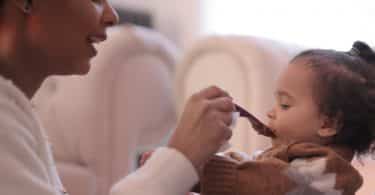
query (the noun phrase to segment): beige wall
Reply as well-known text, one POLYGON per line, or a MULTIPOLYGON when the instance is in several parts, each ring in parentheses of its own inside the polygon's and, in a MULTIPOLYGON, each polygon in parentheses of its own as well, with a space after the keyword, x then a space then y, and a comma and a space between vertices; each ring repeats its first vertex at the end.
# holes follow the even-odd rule
POLYGON ((199 28, 200 24, 200 0, 136 0, 138 1, 130 0, 110 0, 112 4, 119 7, 132 8, 138 10, 145 10, 149 12, 154 15, 155 25, 156 29, 173 41, 180 47, 185 47, 191 43, 198 33, 199 28))

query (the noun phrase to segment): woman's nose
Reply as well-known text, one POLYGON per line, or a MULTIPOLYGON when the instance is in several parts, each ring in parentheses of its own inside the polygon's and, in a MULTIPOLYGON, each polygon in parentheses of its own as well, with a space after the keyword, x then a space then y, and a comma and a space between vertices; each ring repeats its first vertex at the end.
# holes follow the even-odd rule
POLYGON ((114 26, 114 25, 118 24, 119 20, 119 17, 115 9, 106 1, 106 2, 103 13, 103 22, 106 27, 114 26))

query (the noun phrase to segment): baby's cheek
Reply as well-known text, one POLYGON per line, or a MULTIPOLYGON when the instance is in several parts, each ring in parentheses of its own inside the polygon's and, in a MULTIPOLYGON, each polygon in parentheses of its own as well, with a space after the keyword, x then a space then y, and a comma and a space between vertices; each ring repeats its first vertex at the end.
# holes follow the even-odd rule
POLYGON ((275 124, 275 132, 277 135, 277 137, 287 140, 291 139, 295 139, 295 138, 299 137, 299 133, 297 129, 298 129, 291 125, 291 123, 282 123, 280 122, 275 124))
POLYGON ((288 120, 284 118, 280 117, 279 119, 278 117, 278 120, 273 121, 272 126, 271 128, 278 132, 283 134, 287 132, 289 128, 290 124, 289 120, 288 120))

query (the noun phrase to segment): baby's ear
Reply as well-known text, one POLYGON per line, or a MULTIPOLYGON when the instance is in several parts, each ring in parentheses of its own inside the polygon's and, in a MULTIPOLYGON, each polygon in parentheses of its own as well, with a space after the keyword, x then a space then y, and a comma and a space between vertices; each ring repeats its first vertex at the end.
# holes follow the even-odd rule
POLYGON ((334 119, 330 119, 326 117, 325 117, 322 122, 321 128, 319 129, 317 133, 320 137, 325 138, 333 137, 333 136, 337 134, 338 124, 338 120, 334 119))
POLYGON ((334 128, 320 128, 317 133, 318 133, 319 136, 323 138, 327 138, 332 137, 337 134, 337 130, 334 128))

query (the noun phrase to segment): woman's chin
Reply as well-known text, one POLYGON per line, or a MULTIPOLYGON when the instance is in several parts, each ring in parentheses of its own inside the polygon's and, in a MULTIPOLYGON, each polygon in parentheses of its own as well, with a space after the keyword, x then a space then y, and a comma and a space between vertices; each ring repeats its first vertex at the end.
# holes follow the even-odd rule
POLYGON ((50 75, 83 75, 87 74, 90 70, 91 66, 91 62, 89 60, 85 59, 85 60, 68 61, 52 63, 49 64, 54 64, 57 66, 51 67, 49 68, 47 74, 50 75))
POLYGON ((71 71, 70 72, 68 71, 65 73, 68 75, 86 75, 90 70, 91 66, 91 62, 89 61, 83 61, 79 63, 78 63, 74 66, 73 67, 71 71))
POLYGON ((79 75, 86 75, 90 70, 91 65, 90 62, 85 63, 87 64, 82 64, 76 74, 79 75))

